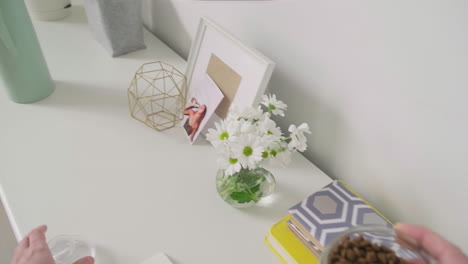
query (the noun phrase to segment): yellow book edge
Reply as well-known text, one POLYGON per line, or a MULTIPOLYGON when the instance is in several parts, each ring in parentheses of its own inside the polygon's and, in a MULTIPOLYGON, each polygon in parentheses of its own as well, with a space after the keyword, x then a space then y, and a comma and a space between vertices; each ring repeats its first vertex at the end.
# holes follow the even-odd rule
POLYGON ((303 244, 291 231, 288 226, 287 221, 291 219, 292 215, 288 215, 271 227, 269 231, 269 235, 265 237, 264 241, 269 248, 274 252, 283 263, 288 264, 315 264, 319 261, 303 244), (275 242, 276 241, 279 247, 280 246, 288 256, 282 256, 271 242, 275 242), (288 258, 289 262, 285 259, 288 258), (271 240, 272 237, 275 240, 271 240), (288 255, 290 258, 289 260, 288 255))
POLYGON ((296 219, 293 217, 292 216, 291 223, 306 237, 316 246, 323 252, 325 248, 324 247, 318 240, 313 237, 307 229, 303 227, 301 223, 296 219))
POLYGON ((265 244, 272 250, 275 255, 279 258, 282 263, 287 264, 288 264, 284 258, 282 256, 271 244, 268 239, 268 237, 267 235, 264 239, 265 244))

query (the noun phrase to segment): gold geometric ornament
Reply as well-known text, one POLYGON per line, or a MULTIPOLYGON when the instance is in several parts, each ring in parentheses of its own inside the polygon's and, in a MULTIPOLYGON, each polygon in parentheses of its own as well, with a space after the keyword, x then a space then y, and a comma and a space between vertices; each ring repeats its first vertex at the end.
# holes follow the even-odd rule
POLYGON ((137 120, 158 131, 161 131, 173 127, 183 119, 183 110, 185 105, 187 88, 186 79, 185 75, 169 64, 160 61, 143 64, 137 71, 132 81, 128 90, 128 97, 131 116, 137 120))

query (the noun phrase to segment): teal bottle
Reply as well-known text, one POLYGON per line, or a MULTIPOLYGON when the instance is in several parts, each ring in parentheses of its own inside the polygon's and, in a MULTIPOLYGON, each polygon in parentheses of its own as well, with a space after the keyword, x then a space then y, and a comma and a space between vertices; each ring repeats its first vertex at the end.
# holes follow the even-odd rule
POLYGON ((0 76, 11 100, 17 103, 30 103, 38 101, 47 97, 54 91, 54 83, 49 72, 30 18, 27 11, 23 0, 0 0, 0 76))

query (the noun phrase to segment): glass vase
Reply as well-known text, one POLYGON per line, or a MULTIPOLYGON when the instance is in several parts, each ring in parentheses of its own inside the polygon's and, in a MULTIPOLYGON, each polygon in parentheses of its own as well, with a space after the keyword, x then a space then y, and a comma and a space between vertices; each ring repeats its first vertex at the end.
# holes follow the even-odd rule
POLYGON ((243 208, 252 206, 259 202, 263 198, 269 196, 274 190, 276 183, 275 179, 271 172, 263 168, 259 167, 254 169, 245 169, 243 168, 238 172, 232 175, 227 175, 224 170, 219 170, 217 176, 217 190, 222 199, 233 207, 239 208, 243 208))

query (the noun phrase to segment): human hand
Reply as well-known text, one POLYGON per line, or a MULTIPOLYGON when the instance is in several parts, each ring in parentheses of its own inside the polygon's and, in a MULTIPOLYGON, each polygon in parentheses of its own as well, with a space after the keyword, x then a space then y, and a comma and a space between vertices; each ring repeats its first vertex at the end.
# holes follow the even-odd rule
POLYGON ((402 238, 406 242, 424 251, 436 259, 439 264, 468 264, 468 257, 463 253, 461 249, 451 243, 441 236, 424 227, 405 223, 399 223, 394 226, 398 237, 402 238))
MULTIPOLYGON (((45 234, 47 230, 47 226, 43 225, 45 226, 40 226, 34 229, 25 237, 20 242, 15 250, 13 258, 11 264, 54 264, 55 262, 46 241, 45 234)), ((89 256, 80 259, 72 264, 94 264, 94 258, 89 256)))

